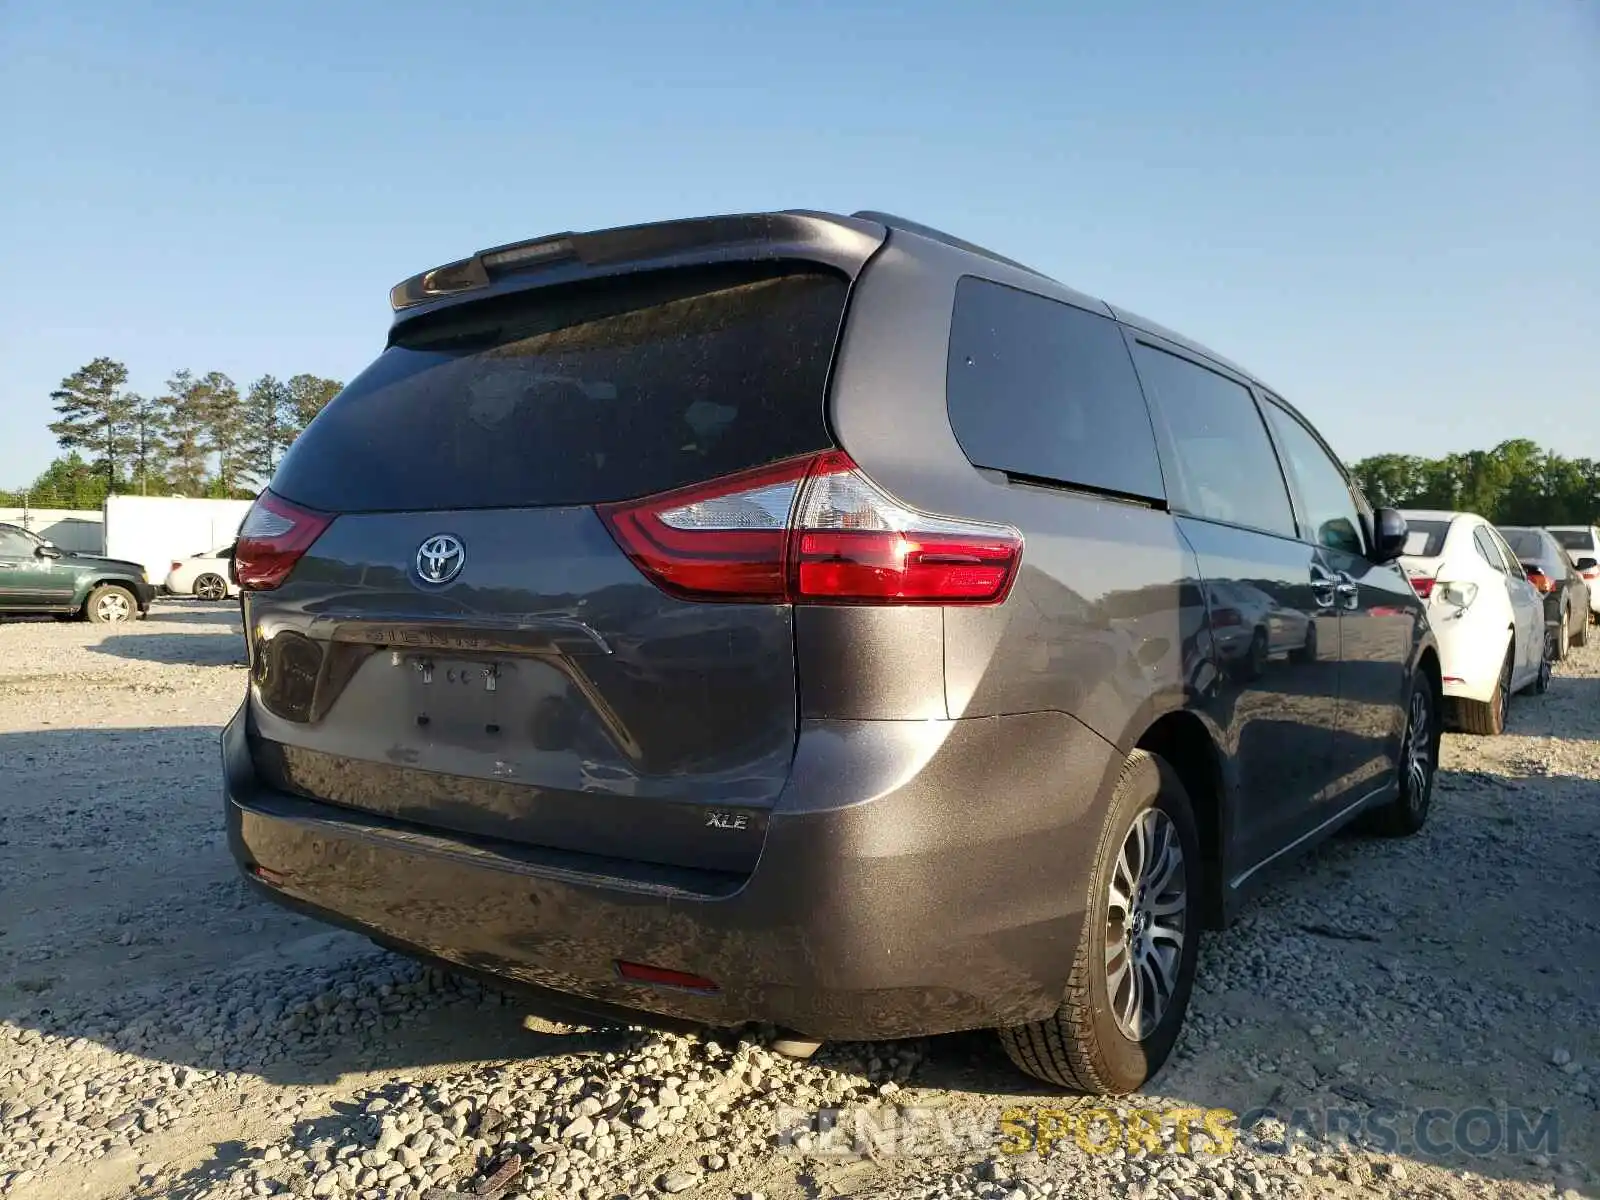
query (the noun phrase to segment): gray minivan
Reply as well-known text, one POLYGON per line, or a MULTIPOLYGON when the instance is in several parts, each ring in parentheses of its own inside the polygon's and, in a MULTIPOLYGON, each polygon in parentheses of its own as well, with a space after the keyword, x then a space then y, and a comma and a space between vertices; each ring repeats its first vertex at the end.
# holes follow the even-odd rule
POLYGON ((397 285, 387 347, 297 439, 242 528, 236 555, 249 639, 249 696, 223 736, 229 842, 246 875, 275 899, 403 950, 521 986, 555 1008, 613 1017, 782 1026, 790 1047, 994 1027, 1017 1065, 1042 1079, 1095 1093, 1134 1090, 1165 1061, 1184 1019, 1202 926, 1223 924, 1261 868, 1360 816, 1385 834, 1415 833, 1426 818, 1438 754, 1440 666, 1422 606, 1396 566, 1404 519, 1369 507, 1310 424, 1256 378, 1186 339, 959 239, 888 215, 775 212, 559 235, 482 252, 397 285))

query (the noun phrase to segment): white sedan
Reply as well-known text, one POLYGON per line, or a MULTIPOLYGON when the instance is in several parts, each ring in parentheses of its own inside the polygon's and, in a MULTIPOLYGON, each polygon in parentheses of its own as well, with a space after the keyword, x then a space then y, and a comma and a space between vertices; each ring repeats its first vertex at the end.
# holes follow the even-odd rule
POLYGON ((1407 510, 1408 539, 1400 562, 1418 596, 1424 600, 1442 659, 1443 690, 1454 702, 1459 722, 1469 733, 1494 734, 1502 732, 1511 695, 1519 691, 1543 692, 1548 686, 1550 667, 1543 601, 1507 544, 1488 521, 1472 513, 1407 510))
POLYGON ((230 545, 172 562, 165 583, 166 592, 175 595, 192 595, 208 601, 219 601, 240 595, 229 568, 232 550, 230 545))

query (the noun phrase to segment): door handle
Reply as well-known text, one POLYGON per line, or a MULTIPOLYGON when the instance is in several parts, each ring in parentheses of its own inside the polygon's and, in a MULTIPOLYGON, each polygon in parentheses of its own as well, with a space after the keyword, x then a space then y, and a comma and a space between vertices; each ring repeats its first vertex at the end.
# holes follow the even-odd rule
POLYGON ((1337 578, 1318 567, 1313 566, 1311 572, 1311 589, 1314 602, 1319 609, 1330 609, 1336 606, 1337 600, 1338 583, 1337 578))
POLYGON ((1335 588, 1336 595, 1347 610, 1356 610, 1359 606, 1359 588, 1351 576, 1340 571, 1335 588))

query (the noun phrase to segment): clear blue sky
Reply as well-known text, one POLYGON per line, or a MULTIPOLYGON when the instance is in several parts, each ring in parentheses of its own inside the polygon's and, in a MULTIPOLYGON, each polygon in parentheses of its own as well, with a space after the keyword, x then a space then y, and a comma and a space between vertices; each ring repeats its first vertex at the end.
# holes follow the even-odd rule
POLYGON ((48 392, 66 374, 99 353, 126 361, 136 390, 158 391, 174 368, 222 369, 242 383, 264 372, 351 376, 377 351, 387 324, 386 288, 410 273, 489 245, 547 232, 694 214, 794 206, 897 211, 1017 256, 1081 289, 1128 305, 1249 365, 1302 406, 1347 459, 1389 449, 1434 454, 1526 435, 1569 453, 1600 457, 1600 0, 1287 3, 789 4, 307 3, 237 4, 0 0, 0 485, 25 483, 53 456, 48 392))

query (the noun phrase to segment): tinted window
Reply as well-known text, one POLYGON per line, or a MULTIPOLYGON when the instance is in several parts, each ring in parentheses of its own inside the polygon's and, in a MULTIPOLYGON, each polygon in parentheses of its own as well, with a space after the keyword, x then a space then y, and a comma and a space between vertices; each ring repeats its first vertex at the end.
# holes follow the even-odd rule
POLYGON ((1498 550, 1507 567, 1508 573, 1517 578, 1526 578, 1525 573, 1516 555, 1496 529, 1490 525, 1484 528, 1498 550))
POLYGON ((1519 560, 1526 561, 1540 560, 1548 556, 1545 544, 1537 531, 1528 529, 1502 528, 1497 530, 1519 560))
POLYGON ((848 284, 832 274, 793 273, 779 267, 664 272, 530 292, 462 307, 399 329, 394 344, 334 399, 285 455, 271 486, 291 500, 330 511, 473 508, 595 503, 649 494, 827 446, 824 412, 826 383, 848 284))
POLYGON ((951 426, 966 456, 973 464, 1012 473, 1156 499, 1165 496, 1148 413, 1120 329, 1108 318, 1018 290, 973 278, 962 278, 957 287, 947 366, 947 397, 951 426))
POLYGON ((1506 573, 1508 569, 1506 564, 1485 527, 1479 526, 1474 531, 1474 542, 1479 555, 1491 566, 1498 571, 1506 573))
POLYGON ((1411 519, 1407 520, 1408 529, 1407 538, 1403 551, 1406 556, 1425 557, 1435 557, 1442 553, 1449 526, 1449 522, 1411 519))
POLYGON ((1277 405, 1267 404, 1266 411, 1284 453, 1302 505, 1307 537, 1321 546, 1357 555, 1364 554, 1359 512, 1344 473, 1310 431, 1299 421, 1277 405))
POLYGON ((1135 352, 1139 376, 1172 438, 1178 478, 1173 490, 1181 492, 1181 506, 1195 515, 1295 536, 1293 515, 1281 470, 1250 392, 1236 382, 1179 357, 1140 343, 1135 352))
POLYGON ((1563 548, 1569 551, 1593 551, 1595 547, 1593 535, 1585 531, 1551 530, 1551 535, 1563 548))
POLYGON ((7 528, 0 528, 0 556, 13 559, 34 557, 35 543, 20 531, 7 528))

